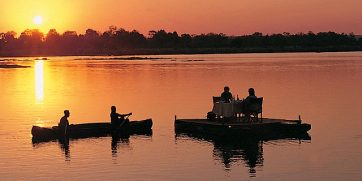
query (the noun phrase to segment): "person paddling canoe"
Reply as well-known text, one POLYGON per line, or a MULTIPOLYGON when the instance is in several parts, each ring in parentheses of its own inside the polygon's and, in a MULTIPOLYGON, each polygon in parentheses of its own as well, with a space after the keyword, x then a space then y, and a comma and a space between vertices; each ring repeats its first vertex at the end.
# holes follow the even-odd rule
POLYGON ((116 112, 116 108, 117 107, 113 106, 111 108, 110 118, 111 116, 111 123, 112 129, 116 129, 121 127, 125 124, 128 124, 129 122, 129 120, 124 118, 127 116, 133 115, 131 114, 133 113, 124 114, 120 114, 116 112))
POLYGON ((64 115, 60 120, 59 124, 58 125, 61 137, 62 136, 66 136, 67 134, 67 130, 69 126, 69 123, 68 118, 70 115, 70 114, 69 110, 64 110, 64 115))

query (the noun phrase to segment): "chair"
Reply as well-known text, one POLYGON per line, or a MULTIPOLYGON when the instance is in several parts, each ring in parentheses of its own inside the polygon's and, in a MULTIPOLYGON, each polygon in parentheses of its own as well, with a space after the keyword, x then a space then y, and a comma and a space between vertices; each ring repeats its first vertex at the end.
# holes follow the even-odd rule
POLYGON ((213 103, 220 102, 221 101, 221 97, 217 97, 213 96, 213 103))
MULTIPOLYGON (((221 101, 221 97, 219 97, 213 96, 213 102, 214 106, 213 107, 213 112, 215 108, 215 103, 220 102, 221 101)), ((221 116, 217 115, 216 114, 216 118, 219 118, 221 116)))
POLYGON ((263 97, 259 97, 261 98, 251 99, 248 106, 247 104, 247 108, 246 106, 248 116, 247 118, 249 122, 258 122, 258 121, 262 122, 262 111, 263 97), (259 113, 260 115, 260 120, 259 117, 259 113))

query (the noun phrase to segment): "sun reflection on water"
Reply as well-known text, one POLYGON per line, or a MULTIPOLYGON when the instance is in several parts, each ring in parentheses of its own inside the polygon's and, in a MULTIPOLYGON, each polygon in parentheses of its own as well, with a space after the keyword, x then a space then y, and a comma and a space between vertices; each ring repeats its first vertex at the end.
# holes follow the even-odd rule
POLYGON ((34 71, 35 73, 35 100, 37 104, 41 104, 43 102, 44 96, 44 62, 41 60, 36 60, 34 65, 35 69, 34 71))
POLYGON ((44 120, 40 118, 37 118, 37 120, 35 120, 35 124, 34 125, 42 127, 49 127, 53 125, 53 122, 50 120, 44 120))

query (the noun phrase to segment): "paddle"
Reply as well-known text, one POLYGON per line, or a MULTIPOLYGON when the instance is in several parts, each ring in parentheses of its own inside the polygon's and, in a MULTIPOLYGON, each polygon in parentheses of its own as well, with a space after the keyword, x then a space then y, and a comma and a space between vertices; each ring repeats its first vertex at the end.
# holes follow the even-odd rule
POLYGON ((125 115, 123 119, 124 119, 124 120, 120 125, 119 127, 122 127, 125 123, 126 121, 125 120, 129 118, 128 117, 132 115, 132 113, 128 113, 130 114, 125 115))
POLYGON ((64 133, 64 137, 66 137, 67 131, 67 129, 68 125, 66 123, 64 133))

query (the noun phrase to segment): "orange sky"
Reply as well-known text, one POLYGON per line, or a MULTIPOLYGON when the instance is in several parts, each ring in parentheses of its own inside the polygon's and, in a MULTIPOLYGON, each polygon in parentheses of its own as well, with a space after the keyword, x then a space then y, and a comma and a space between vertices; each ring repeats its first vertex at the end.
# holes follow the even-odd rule
POLYGON ((294 33, 311 31, 315 32, 328 31, 362 34, 362 0, 305 0, 301 1, 285 0, 62 0, 0 0, 1 7, 0 32, 13 30, 19 33, 27 28, 37 28, 45 32, 54 27, 60 32, 67 30, 74 30, 82 34, 88 27, 104 32, 110 24, 130 30, 135 29, 145 34, 150 30, 164 29, 168 31, 175 31, 182 33, 198 34, 212 32, 233 35, 249 34, 254 32, 273 33, 289 32, 294 33), (44 19, 42 25, 35 25, 32 20, 36 16, 40 16, 44 19))

